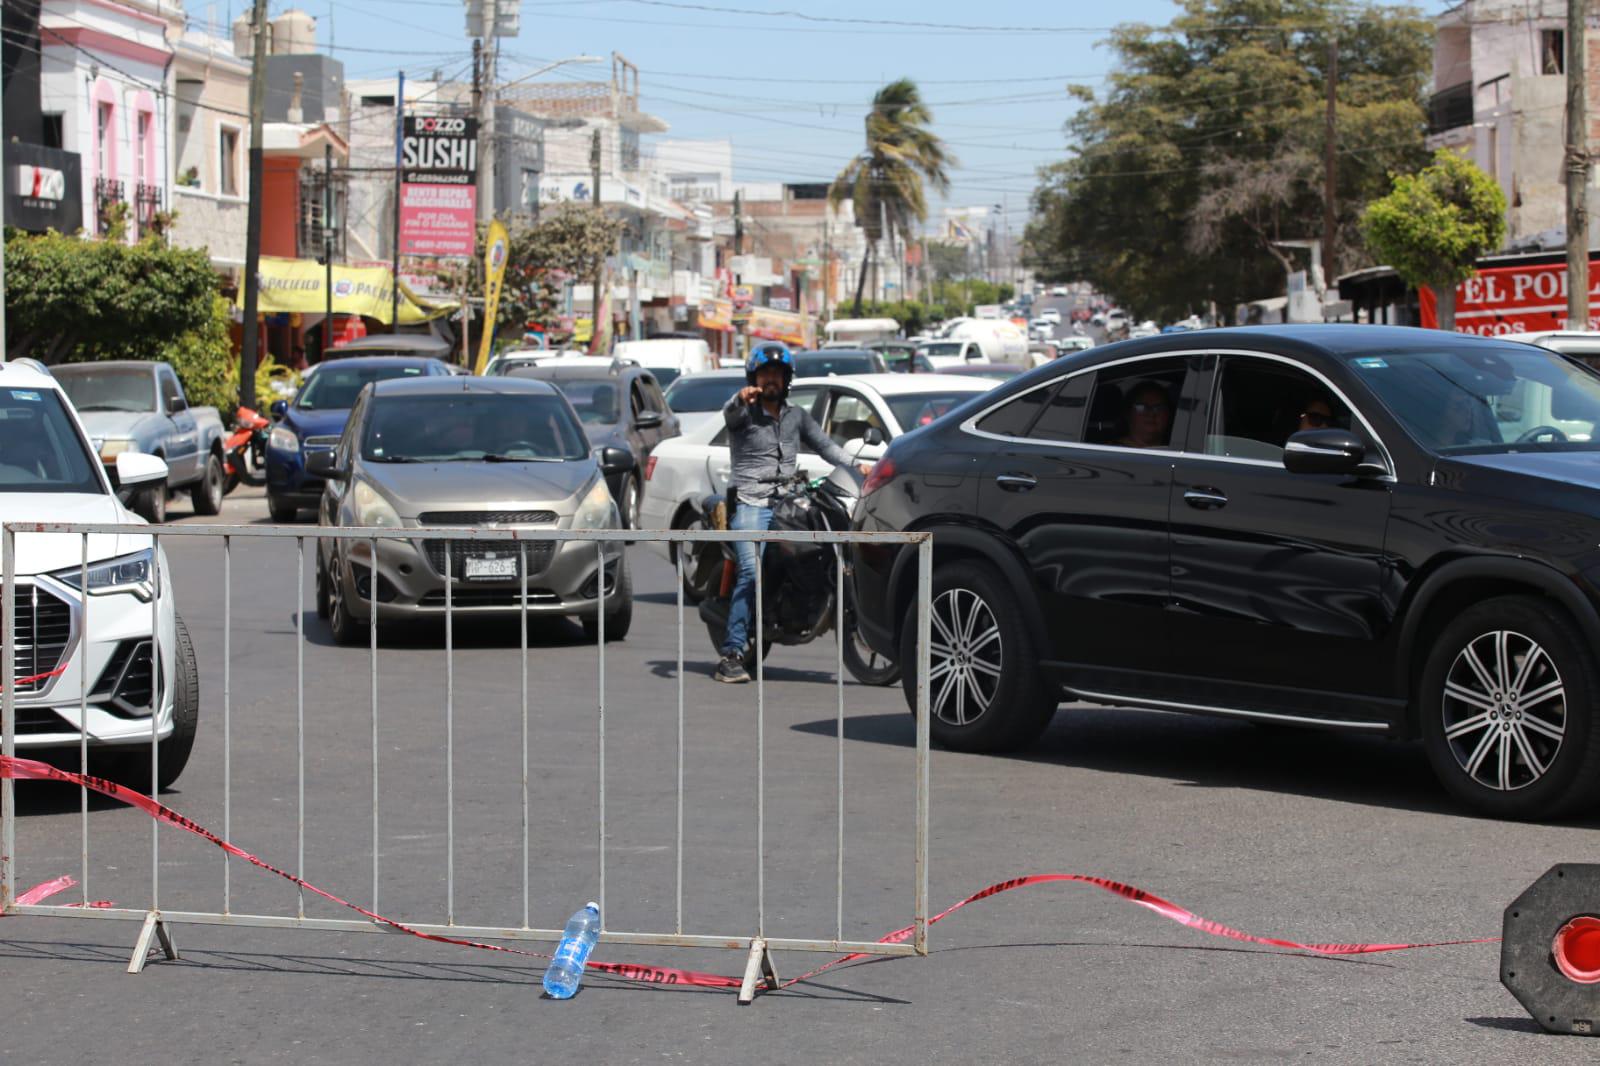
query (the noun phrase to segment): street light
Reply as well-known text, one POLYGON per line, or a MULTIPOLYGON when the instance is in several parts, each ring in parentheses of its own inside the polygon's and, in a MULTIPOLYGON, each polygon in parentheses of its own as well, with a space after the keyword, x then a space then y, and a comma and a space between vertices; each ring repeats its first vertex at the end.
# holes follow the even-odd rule
POLYGON ((585 54, 555 61, 519 78, 500 86, 497 93, 566 65, 591 64, 603 62, 603 58, 585 54))

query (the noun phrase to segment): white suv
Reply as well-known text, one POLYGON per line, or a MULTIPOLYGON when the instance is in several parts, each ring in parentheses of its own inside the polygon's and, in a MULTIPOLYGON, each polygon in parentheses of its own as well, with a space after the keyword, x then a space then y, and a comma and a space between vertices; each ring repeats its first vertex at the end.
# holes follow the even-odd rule
MULTIPOLYGON (((192 643, 175 610, 165 555, 155 558, 150 536, 142 534, 92 535, 88 538, 87 597, 81 589, 85 539, 79 534, 18 532, 15 538, 16 608, 14 614, 15 745, 20 754, 77 749, 84 724, 98 771, 140 790, 149 790, 152 690, 159 689, 159 787, 177 780, 192 750, 198 715, 198 679, 192 643), (158 682, 152 671, 152 600, 158 620, 161 668, 158 682)), ((43 369, 16 362, 0 364, 0 522, 65 522, 144 524, 121 504, 66 395, 43 369)), ((127 451, 115 458, 116 478, 123 488, 166 479, 166 463, 152 455, 127 451)), ((76 767, 76 758, 63 756, 63 764, 76 767)))

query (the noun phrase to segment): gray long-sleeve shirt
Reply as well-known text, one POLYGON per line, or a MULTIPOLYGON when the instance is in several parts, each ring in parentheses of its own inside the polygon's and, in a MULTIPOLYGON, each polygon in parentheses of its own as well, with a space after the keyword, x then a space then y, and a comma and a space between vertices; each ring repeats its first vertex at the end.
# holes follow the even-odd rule
POLYGON ((783 402, 776 417, 769 415, 762 403, 746 404, 736 392, 722 410, 728 428, 731 463, 731 481, 742 503, 765 505, 770 499, 777 485, 793 476, 796 470, 799 447, 802 442, 835 466, 849 465, 850 456, 825 434, 808 411, 783 402))

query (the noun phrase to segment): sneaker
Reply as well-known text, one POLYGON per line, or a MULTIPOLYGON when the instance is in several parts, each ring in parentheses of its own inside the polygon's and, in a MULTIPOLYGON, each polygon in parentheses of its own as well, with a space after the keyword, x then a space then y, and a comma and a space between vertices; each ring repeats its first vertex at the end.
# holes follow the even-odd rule
POLYGON ((747 683, 750 679, 742 661, 742 657, 736 654, 728 654, 722 658, 714 674, 714 679, 720 682, 732 684, 738 684, 747 683))

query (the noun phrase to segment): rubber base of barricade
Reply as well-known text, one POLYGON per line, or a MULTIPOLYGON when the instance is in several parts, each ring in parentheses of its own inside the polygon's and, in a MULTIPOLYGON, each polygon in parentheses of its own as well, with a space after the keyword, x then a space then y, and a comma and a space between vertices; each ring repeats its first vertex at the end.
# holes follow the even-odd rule
MULTIPOLYGON (((1372 943, 1311 943, 1247 933, 1200 916, 1179 905, 1140 888, 1106 878, 1076 873, 1037 873, 999 882, 977 891, 928 919, 930 926, 969 905, 1020 888, 1051 883, 1073 883, 1093 886, 1177 923, 1209 935, 1294 952, 1326 956, 1346 956, 1500 942, 1498 937, 1422 942, 1372 943)), ((105 779, 63 770, 36 761, 0 755, 0 778, 55 781, 84 787, 128 804, 206 840, 235 857, 388 928, 429 941, 546 960, 552 957, 540 952, 423 932, 364 908, 266 862, 152 798, 105 779)), ((587 970, 624 980, 644 983, 739 989, 741 977, 644 964, 615 963, 589 960, 587 970)), ((36 903, 77 883, 68 875, 32 888, 17 898, 18 905, 36 903)), ((841 965, 871 957, 863 952, 839 957, 779 985, 778 990, 793 987, 841 965)), ((917 926, 911 924, 877 940, 882 944, 901 944, 913 936, 917 926)), ((106 907, 111 905, 101 900, 87 906, 106 907)))

